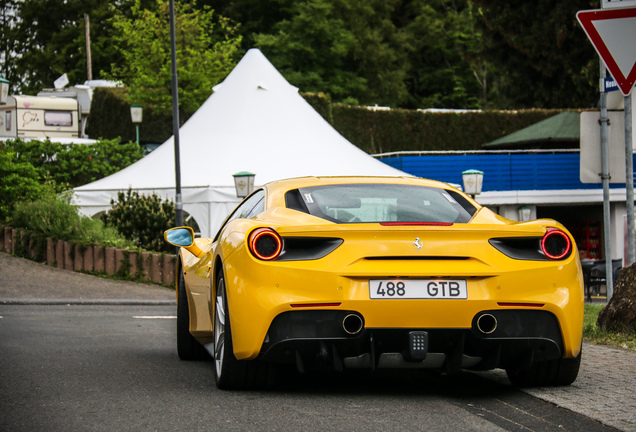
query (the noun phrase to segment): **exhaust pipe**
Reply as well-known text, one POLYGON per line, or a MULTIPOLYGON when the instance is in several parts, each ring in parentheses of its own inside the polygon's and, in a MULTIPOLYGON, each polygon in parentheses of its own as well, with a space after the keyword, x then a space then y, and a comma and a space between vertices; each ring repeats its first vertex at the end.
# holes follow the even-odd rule
POLYGON ((359 315, 355 314, 349 314, 344 317, 342 322, 342 326, 344 330, 347 334, 354 335, 358 334, 363 328, 364 323, 362 319, 359 315))
POLYGON ((482 314, 477 320, 476 324, 479 331, 484 334, 491 334, 496 330, 497 326, 497 319, 491 314, 482 314))

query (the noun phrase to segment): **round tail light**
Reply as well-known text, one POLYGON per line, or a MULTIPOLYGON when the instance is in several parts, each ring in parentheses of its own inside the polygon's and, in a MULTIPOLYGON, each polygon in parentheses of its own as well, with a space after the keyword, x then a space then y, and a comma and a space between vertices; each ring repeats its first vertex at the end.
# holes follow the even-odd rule
POLYGON ((572 248, 572 244, 567 234, 560 230, 555 228, 549 228, 547 232, 541 240, 541 248, 543 252, 548 258, 556 260, 564 258, 570 254, 572 248))
POLYGON ((259 228, 252 232, 249 237, 249 250, 257 259, 269 261, 276 259, 281 254, 283 247, 283 243, 281 238, 276 231, 270 228, 259 228))

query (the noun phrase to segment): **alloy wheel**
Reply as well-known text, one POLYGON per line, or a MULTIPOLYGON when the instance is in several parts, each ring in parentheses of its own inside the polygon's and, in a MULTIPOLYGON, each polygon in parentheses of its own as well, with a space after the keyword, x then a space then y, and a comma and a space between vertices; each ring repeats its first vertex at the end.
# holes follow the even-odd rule
POLYGON ((224 360, 225 350, 225 324, 226 320, 225 305, 225 292, 224 279, 220 278, 217 285, 217 289, 215 311, 214 336, 214 351, 215 369, 217 377, 221 377, 224 360))

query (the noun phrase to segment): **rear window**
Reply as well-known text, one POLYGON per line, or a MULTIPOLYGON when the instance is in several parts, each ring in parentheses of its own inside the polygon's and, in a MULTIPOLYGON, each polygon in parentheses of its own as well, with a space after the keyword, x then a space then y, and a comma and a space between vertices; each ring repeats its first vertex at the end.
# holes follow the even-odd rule
POLYGON ((460 194, 454 191, 431 187, 407 185, 375 184, 346 184, 344 185, 331 185, 303 188, 287 191, 286 202, 287 207, 338 223, 374 223, 397 222, 432 223, 467 223, 477 209, 460 194))

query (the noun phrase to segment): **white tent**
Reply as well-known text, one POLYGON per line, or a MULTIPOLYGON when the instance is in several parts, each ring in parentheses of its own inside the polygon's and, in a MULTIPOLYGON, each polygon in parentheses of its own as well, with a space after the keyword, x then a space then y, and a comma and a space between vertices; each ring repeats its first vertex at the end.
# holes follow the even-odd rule
MULTIPOLYGON (((180 129, 180 157, 183 209, 196 220, 204 237, 214 235, 225 218, 240 200, 236 196, 232 175, 242 171, 256 173, 255 182, 261 184, 280 179, 305 176, 360 175, 401 176, 408 175, 373 158, 349 142, 336 131, 298 94, 298 89, 290 85, 258 49, 251 49, 222 83, 214 88, 214 93, 180 129)), ((75 189, 75 203, 82 213, 90 216, 110 208, 110 201, 117 198, 117 193, 131 188, 146 196, 155 193, 165 199, 175 200, 175 169, 173 137, 153 152, 134 164, 110 176, 75 189)))

